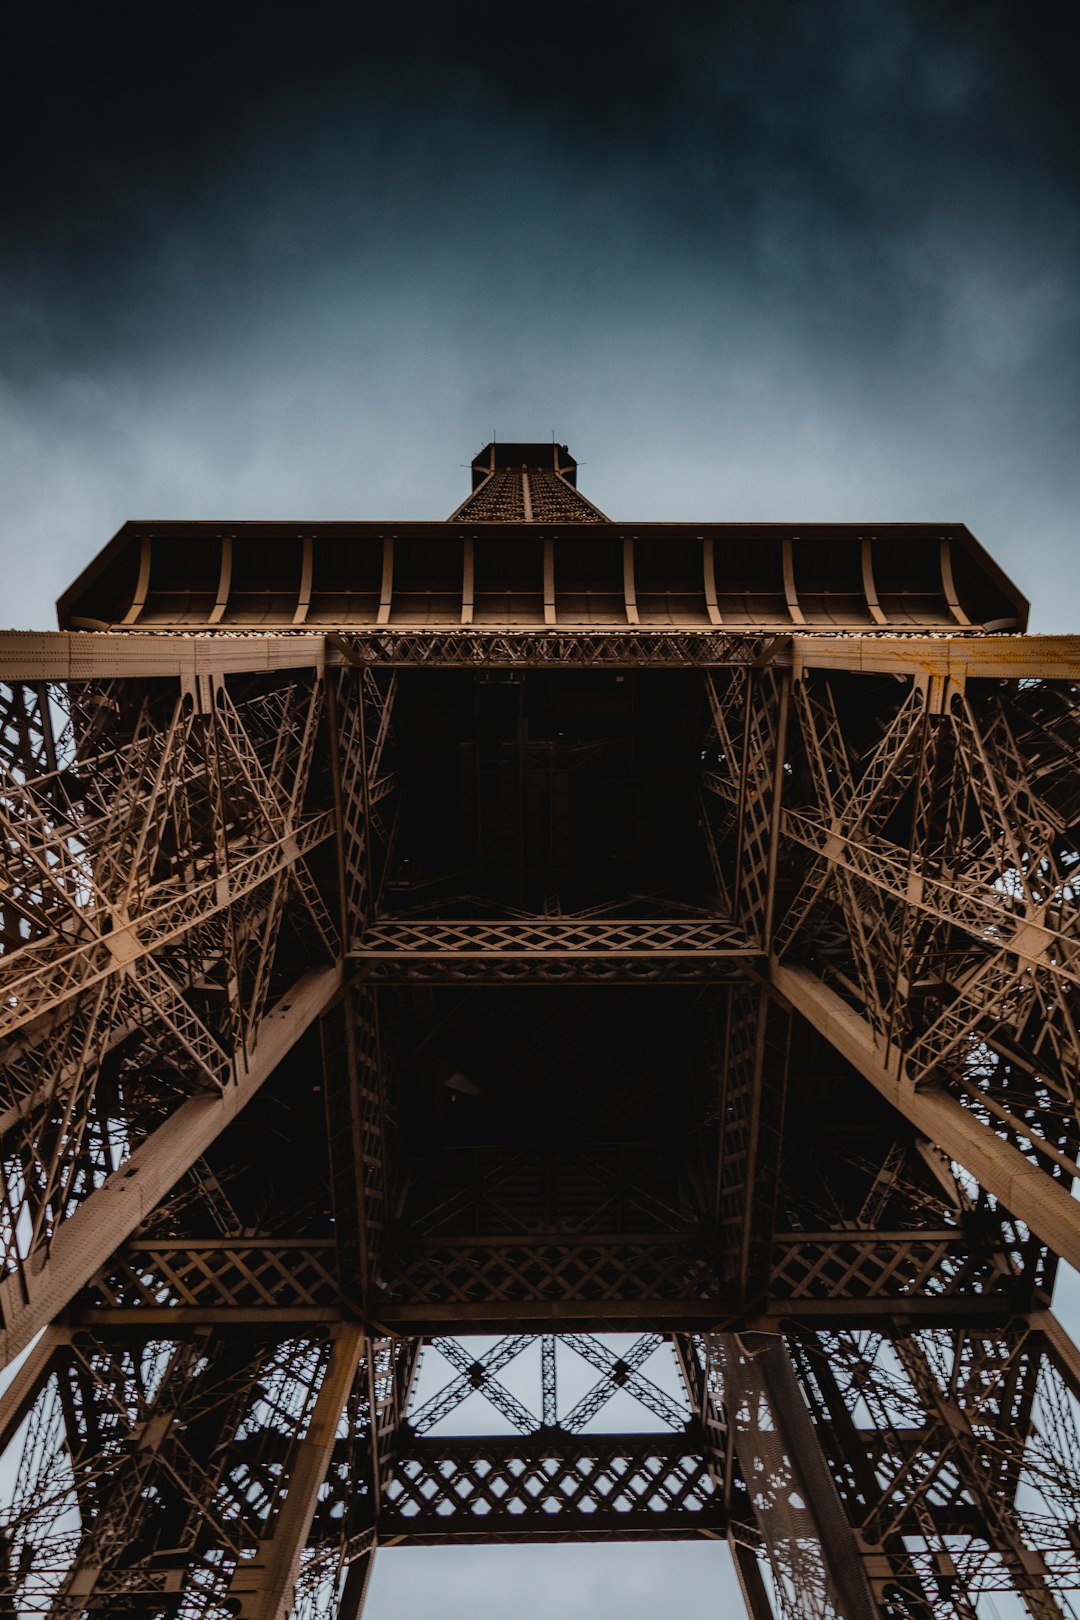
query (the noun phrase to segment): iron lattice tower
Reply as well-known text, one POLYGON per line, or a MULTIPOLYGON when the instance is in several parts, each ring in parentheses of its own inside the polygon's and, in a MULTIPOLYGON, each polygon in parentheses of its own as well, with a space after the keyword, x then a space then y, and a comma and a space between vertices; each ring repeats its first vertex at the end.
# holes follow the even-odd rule
POLYGON ((8 1498, 0 1549, 0 1615, 358 1616, 376 1544, 726 1536, 751 1616, 972 1618, 984 1594, 1012 1590, 1039 1620, 1068 1613, 1080 1572, 1080 1354, 1049 1309, 1058 1258, 1080 1267, 1077 1159, 1080 648, 1074 639, 1026 637, 1026 604, 962 525, 615 524, 582 498, 565 446, 504 445, 476 458, 472 494, 446 523, 128 524, 60 601, 60 632, 3 636, 2 1350, 5 1362, 32 1346, 0 1403, 8 1498), (503 1434, 451 1435, 439 1421, 477 1391, 499 1410, 503 1434), (616 1390, 647 1407, 655 1433, 598 1433, 599 1413, 616 1390), (440 1351, 451 1381, 421 1401, 413 1387, 425 1343, 440 1351), (595 1382, 568 1405, 555 1382, 569 1355, 595 1382), (539 1396, 523 1400, 509 1363, 534 1357, 539 1396), (650 1376, 661 1351, 677 1361, 683 1398, 650 1376))

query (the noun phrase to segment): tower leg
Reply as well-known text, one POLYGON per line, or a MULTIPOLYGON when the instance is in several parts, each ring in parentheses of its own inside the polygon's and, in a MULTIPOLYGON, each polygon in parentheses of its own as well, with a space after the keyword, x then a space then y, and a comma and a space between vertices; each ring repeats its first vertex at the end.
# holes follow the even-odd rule
POLYGON ((364 1553, 350 1565, 339 1604, 337 1620, 360 1620, 366 1600, 374 1565, 376 1548, 373 1544, 370 1550, 364 1553))
POLYGON ((33 1405, 42 1387, 52 1371, 56 1358, 62 1347, 70 1342, 70 1334, 67 1329, 53 1325, 45 1330, 0 1398, 0 1454, 7 1450, 16 1432, 33 1405))
POLYGON ((299 1442, 296 1462, 291 1470, 287 1497, 269 1538, 262 1544, 255 1559, 238 1565, 231 1587, 231 1597, 239 1599, 238 1620, 284 1620, 291 1609, 298 1570, 314 1516, 318 1492, 329 1466, 339 1421, 357 1373, 364 1342, 363 1330, 356 1324, 346 1324, 337 1335, 304 1439, 299 1442))
POLYGON ((754 1508, 778 1582, 830 1605, 843 1620, 881 1620, 861 1551, 845 1511, 798 1384, 786 1345, 778 1335, 714 1335, 710 1347, 722 1364, 728 1422, 733 1428, 735 1449, 744 1477, 754 1478, 764 1457, 770 1472, 768 1501, 755 1496, 754 1508))
POLYGON ((759 1560, 750 1548, 729 1537, 729 1545, 748 1620, 775 1620, 772 1604, 763 1577, 759 1560))

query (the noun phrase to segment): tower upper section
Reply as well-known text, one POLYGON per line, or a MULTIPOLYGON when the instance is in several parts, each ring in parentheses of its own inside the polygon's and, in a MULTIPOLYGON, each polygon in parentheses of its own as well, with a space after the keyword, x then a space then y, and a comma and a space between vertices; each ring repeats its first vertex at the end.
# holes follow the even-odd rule
POLYGON ((783 523, 612 521, 577 490, 577 463, 563 444, 491 442, 472 460, 472 491, 447 520, 279 521, 140 521, 127 523, 59 600, 59 619, 64 629, 347 629, 552 628, 800 631, 804 630, 1015 631, 1026 627, 1027 602, 962 523, 783 523))
POLYGON ((472 461, 473 492, 452 515, 451 520, 558 523, 607 521, 605 514, 578 492, 576 485, 577 464, 565 445, 538 443, 499 443, 491 442, 472 461))

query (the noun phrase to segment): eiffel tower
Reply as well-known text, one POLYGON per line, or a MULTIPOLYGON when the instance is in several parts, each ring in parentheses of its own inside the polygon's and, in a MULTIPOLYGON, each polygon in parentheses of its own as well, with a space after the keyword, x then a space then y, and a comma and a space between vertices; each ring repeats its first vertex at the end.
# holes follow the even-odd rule
POLYGON ((565 445, 498 444, 475 458, 470 495, 446 522, 127 523, 59 601, 60 631, 2 636, 2 1361, 19 1360, 4 1393, 0 1615, 356 1620, 379 1545, 713 1538, 728 1542, 751 1620, 972 1620, 1000 1600, 1043 1620, 1073 1614, 1080 1577, 1080 1352, 1050 1309, 1059 1259, 1080 1268, 1077 1083, 1080 1072, 1080 643, 1025 634, 1027 603, 962 524, 615 523, 583 497, 565 445), (630 1400, 645 1416, 631 1433, 604 1424, 630 1400), (484 1433, 463 1433, 466 1401, 492 1413, 484 1433))

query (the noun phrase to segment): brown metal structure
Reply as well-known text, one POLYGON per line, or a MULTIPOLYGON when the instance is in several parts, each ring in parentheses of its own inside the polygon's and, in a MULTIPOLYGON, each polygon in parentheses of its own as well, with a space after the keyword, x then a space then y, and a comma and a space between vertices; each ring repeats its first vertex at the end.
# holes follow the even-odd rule
POLYGON ((1015 1592, 1037 1620, 1066 1615, 1080 1579, 1080 1354, 1049 1308, 1059 1258, 1080 1267, 1077 1082, 1080 1065, 1080 644, 1025 635, 1026 603, 961 525, 615 524, 582 497, 565 446, 491 445, 473 462, 473 492, 447 523, 128 524, 60 601, 60 632, 0 636, 3 857, 0 1344, 5 1362, 28 1350, 0 1404, 9 1485, 0 1544, 0 1616, 357 1617, 377 1544, 718 1536, 730 1542, 751 1619, 973 1620, 986 1593, 1015 1592), (497 1433, 461 1435, 449 1418, 477 1394, 498 1414, 497 1433), (604 1409, 616 1393, 648 1415, 634 1432, 604 1432, 604 1409), (425 1345, 447 1378, 416 1382, 425 1345))

